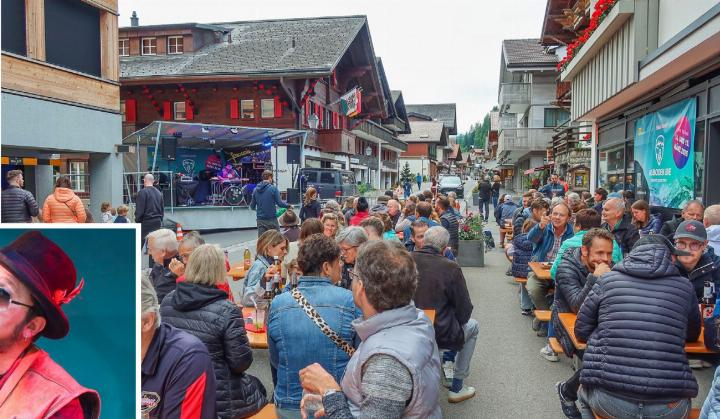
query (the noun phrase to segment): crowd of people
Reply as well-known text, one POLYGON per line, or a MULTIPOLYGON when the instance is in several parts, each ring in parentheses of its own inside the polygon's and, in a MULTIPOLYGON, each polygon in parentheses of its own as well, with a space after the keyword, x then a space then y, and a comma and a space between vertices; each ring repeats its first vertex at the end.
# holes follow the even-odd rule
MULTIPOLYGON (((548 340, 540 350, 541 356, 551 362, 560 360, 549 340, 556 338, 565 355, 579 357, 581 365, 572 376, 556 385, 562 411, 567 418, 689 417, 692 397, 698 397, 698 386, 691 369, 711 367, 707 359, 685 354, 685 343, 697 341, 705 321, 705 342, 709 349, 717 349, 715 324, 720 312, 702 308, 715 304, 720 288, 720 257, 716 254, 717 236, 720 229, 720 204, 706 207, 698 200, 687 201, 678 217, 663 221, 662 213, 653 213, 645 200, 635 200, 631 191, 609 193, 603 188, 580 194, 567 190, 557 175, 553 175, 545 186, 524 192, 520 207, 510 212, 496 207, 496 218, 503 226, 507 218, 512 222, 513 240, 505 252, 511 260, 509 274, 519 279, 519 302, 521 315, 533 316, 536 310, 551 311, 549 323, 533 318, 533 329, 548 340), (562 313, 574 313, 577 317, 573 332, 576 339, 587 347, 578 351, 559 318, 562 313), (529 267, 529 262, 545 262, 550 271, 550 281, 540 277, 529 267)), ((717 417, 720 393, 712 390, 705 403, 701 417, 717 417)), ((488 189, 487 177, 478 189, 488 189)))
POLYGON ((334 199, 321 203, 315 188, 307 187, 299 212, 278 197, 270 171, 263 175, 265 186, 254 191, 253 206, 257 211, 259 233, 253 261, 246 273, 240 301, 235 301, 224 279, 229 266, 219 248, 205 243, 197 233, 186 234, 179 244, 173 231, 161 228, 147 234, 147 250, 154 264, 142 284, 143 391, 161 395, 151 414, 166 417, 181 415, 228 418, 249 417, 269 402, 274 404, 278 418, 297 418, 317 410, 327 418, 373 417, 394 418, 409 417, 442 418, 438 400, 444 384, 449 402, 460 403, 475 395, 475 388, 466 384, 479 330, 478 322, 471 317, 473 306, 461 267, 456 263, 460 210, 456 196, 441 196, 428 189, 405 199, 388 190, 372 204, 363 196, 348 198, 341 207, 334 199), (270 303, 266 322, 272 391, 246 371, 253 361, 241 307, 259 307, 261 303, 270 303), (297 277, 296 287, 288 281, 284 291, 267 302, 266 285, 280 274, 281 278, 297 277), (423 310, 435 311, 434 325, 423 310))

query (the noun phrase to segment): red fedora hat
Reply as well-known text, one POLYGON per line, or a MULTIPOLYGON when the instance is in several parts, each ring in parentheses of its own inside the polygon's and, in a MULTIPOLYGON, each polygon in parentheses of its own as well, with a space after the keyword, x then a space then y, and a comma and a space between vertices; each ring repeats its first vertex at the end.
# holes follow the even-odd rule
POLYGON ((31 231, 23 234, 10 244, 0 250, 0 264, 10 271, 16 278, 29 288, 36 302, 34 306, 46 320, 46 325, 41 334, 49 339, 60 339, 67 335, 69 328, 69 323, 60 305, 67 303, 79 293, 83 285, 82 279, 76 288, 76 270, 72 261, 62 249, 38 231, 31 231))

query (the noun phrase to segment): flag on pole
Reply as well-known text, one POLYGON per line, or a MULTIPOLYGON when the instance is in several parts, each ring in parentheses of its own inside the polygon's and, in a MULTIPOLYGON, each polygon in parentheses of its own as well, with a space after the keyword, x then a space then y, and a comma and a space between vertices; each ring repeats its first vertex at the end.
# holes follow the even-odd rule
POLYGON ((344 115, 348 117, 353 117, 357 115, 361 112, 361 91, 356 87, 351 90, 341 97, 340 101, 341 109, 344 115))

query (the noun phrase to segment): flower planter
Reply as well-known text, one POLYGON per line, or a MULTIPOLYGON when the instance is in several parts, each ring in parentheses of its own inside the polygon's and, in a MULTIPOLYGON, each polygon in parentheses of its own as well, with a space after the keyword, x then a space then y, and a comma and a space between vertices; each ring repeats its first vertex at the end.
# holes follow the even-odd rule
POLYGON ((460 240, 459 245, 457 259, 458 264, 462 267, 484 267, 484 240, 480 239, 481 240, 460 240))

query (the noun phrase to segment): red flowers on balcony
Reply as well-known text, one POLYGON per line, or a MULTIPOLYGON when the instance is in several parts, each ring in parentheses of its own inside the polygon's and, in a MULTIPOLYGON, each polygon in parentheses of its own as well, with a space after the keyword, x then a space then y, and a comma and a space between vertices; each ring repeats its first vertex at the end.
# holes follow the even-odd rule
POLYGON ((567 55, 558 63, 557 68, 559 71, 563 71, 569 64, 572 61, 576 54, 588 40, 605 18, 609 12, 618 0, 598 0, 595 6, 588 26, 578 38, 567 46, 567 55))

